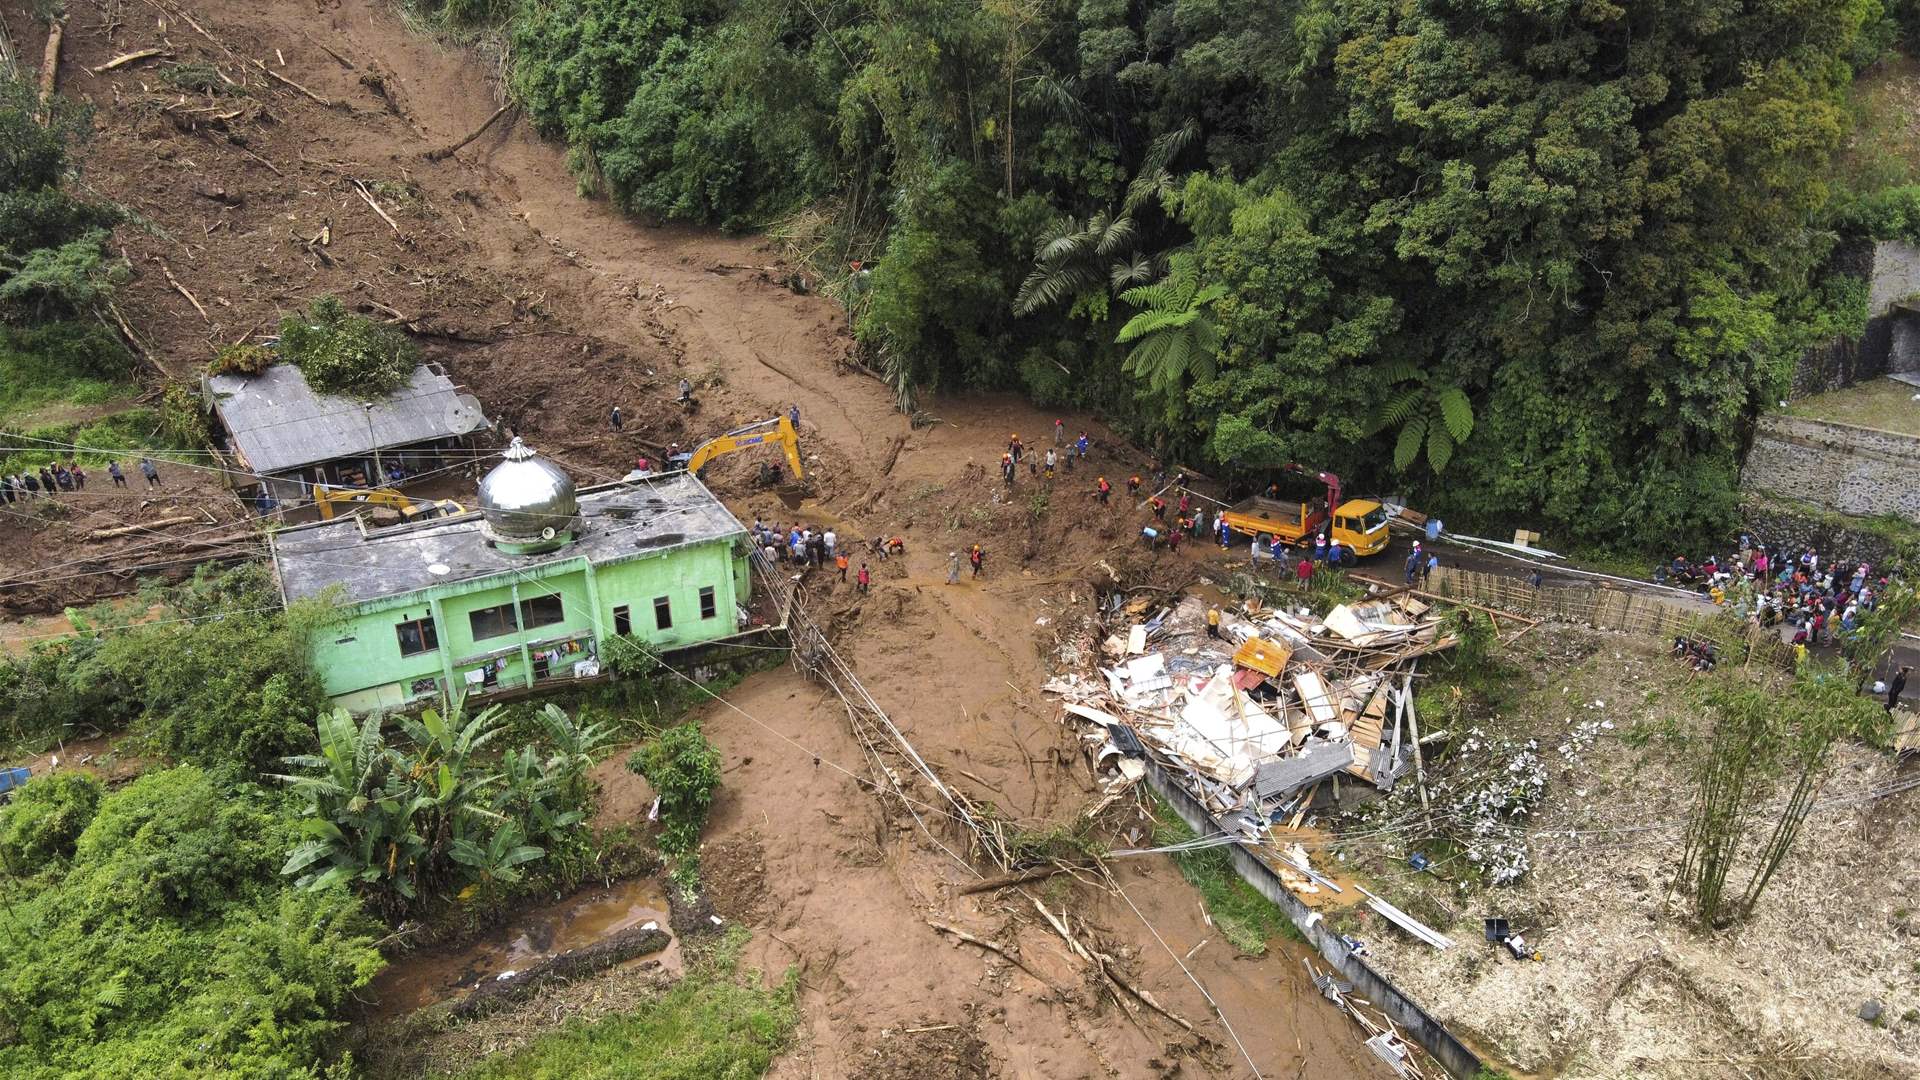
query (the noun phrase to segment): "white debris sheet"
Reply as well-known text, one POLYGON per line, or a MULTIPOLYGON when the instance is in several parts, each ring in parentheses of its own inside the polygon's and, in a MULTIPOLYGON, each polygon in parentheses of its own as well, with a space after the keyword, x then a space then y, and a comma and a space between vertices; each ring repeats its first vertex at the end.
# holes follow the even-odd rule
MULTIPOLYGON (((1151 613, 1137 603, 1122 615, 1131 621, 1106 639, 1099 673, 1067 674, 1049 680, 1044 689, 1063 698, 1066 713, 1107 730, 1122 729, 1172 771, 1206 807, 1256 837, 1272 824, 1305 808, 1322 781, 1341 772, 1386 790, 1410 768, 1411 741, 1402 735, 1408 684, 1419 657, 1454 644, 1441 633, 1442 617, 1412 595, 1389 593, 1315 616, 1309 610, 1222 610, 1219 638, 1206 633, 1208 602, 1193 595, 1151 613)), ((1122 758, 1129 739, 1119 735, 1110 744, 1122 758)))

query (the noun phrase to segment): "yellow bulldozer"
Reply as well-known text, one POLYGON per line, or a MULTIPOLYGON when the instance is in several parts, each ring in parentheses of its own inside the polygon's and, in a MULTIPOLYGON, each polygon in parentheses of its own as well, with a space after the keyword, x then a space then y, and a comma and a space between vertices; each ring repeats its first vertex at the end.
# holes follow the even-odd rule
POLYGON ((342 512, 350 513, 363 508, 384 508, 396 511, 402 524, 458 515, 465 512, 465 507, 452 500, 413 500, 393 488, 351 488, 316 485, 313 489, 314 504, 322 520, 330 520, 342 512))

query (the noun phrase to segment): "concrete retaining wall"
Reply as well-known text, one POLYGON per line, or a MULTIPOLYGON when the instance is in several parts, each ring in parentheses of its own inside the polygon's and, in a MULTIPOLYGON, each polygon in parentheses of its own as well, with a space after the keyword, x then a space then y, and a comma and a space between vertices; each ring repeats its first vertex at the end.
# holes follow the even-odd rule
POLYGON ((1742 472, 1742 489, 1787 497, 1855 516, 1894 515, 1920 524, 1920 438, 1806 418, 1772 415, 1763 418, 1742 472))
MULTIPOLYGON (((1279 907, 1340 977, 1355 986, 1355 994, 1374 1004, 1454 1077, 1471 1078, 1481 1070, 1482 1060, 1416 1002, 1356 955, 1282 883, 1277 874, 1238 844, 1225 849, 1240 876, 1279 907)), ((1150 757, 1146 778, 1151 786, 1197 834, 1208 835, 1223 831, 1211 814, 1150 757)))

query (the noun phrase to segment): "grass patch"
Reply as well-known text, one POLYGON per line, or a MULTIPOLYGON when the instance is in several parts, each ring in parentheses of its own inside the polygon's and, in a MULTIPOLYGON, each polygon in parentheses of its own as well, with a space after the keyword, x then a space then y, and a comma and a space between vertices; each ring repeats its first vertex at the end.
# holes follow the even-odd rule
MULTIPOLYGON (((1304 940, 1284 911, 1243 880, 1236 872, 1224 847, 1178 853, 1173 857, 1184 878, 1199 891, 1208 912, 1226 940, 1241 953, 1253 956, 1265 955, 1268 941, 1276 936, 1304 940)), ((1154 844, 1164 846, 1194 839, 1196 835, 1165 802, 1155 796, 1154 844)))
MULTIPOLYGON (((0 473, 35 470, 56 460, 76 458, 88 468, 102 468, 110 460, 128 461, 140 456, 142 448, 150 448, 167 441, 160 436, 161 423, 157 410, 136 407, 88 422, 42 426, 21 432, 26 437, 16 445, 31 446, 46 443, 61 444, 40 449, 24 449, 0 457, 0 473), (93 448, 83 453, 64 449, 68 444, 93 448)), ((152 454, 155 458, 165 459, 165 454, 152 454)))
POLYGON ((1917 388, 1890 378, 1877 378, 1840 389, 1812 395, 1791 401, 1785 411, 1789 415, 1916 436, 1920 436, 1920 403, 1912 400, 1917 388))
POLYGON ((790 970, 777 986, 762 989, 757 972, 739 970, 739 955, 750 935, 738 927, 729 930, 708 955, 691 964, 684 978, 665 994, 631 1012, 573 1024, 538 1039, 513 1054, 493 1059, 461 1074, 462 1080, 541 1080, 564 1077, 570 1080, 706 1080, 720 1077, 745 1079, 763 1075, 786 1044, 797 1021, 798 973, 790 970))

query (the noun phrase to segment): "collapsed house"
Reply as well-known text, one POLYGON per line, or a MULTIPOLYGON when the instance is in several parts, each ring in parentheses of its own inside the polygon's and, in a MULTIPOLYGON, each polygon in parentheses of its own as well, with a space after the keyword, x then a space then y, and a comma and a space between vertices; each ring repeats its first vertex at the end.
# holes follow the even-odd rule
MULTIPOLYGON (((1053 679, 1044 688, 1063 697, 1065 711, 1095 725, 1088 740, 1102 742, 1101 756, 1149 753, 1213 813, 1226 830, 1254 843, 1268 839, 1269 827, 1302 817, 1322 785, 1345 776, 1387 791, 1417 765, 1418 728, 1411 698, 1418 659, 1456 643, 1442 632, 1442 615, 1411 594, 1390 592, 1360 603, 1339 605, 1318 619, 1306 609, 1228 610, 1223 607, 1218 639, 1207 633, 1207 603, 1192 595, 1149 615, 1141 602, 1119 610, 1135 619, 1125 634, 1113 634, 1101 646, 1106 662, 1095 676, 1070 674, 1053 679)), ((1282 851, 1282 863, 1305 869, 1282 851)))

